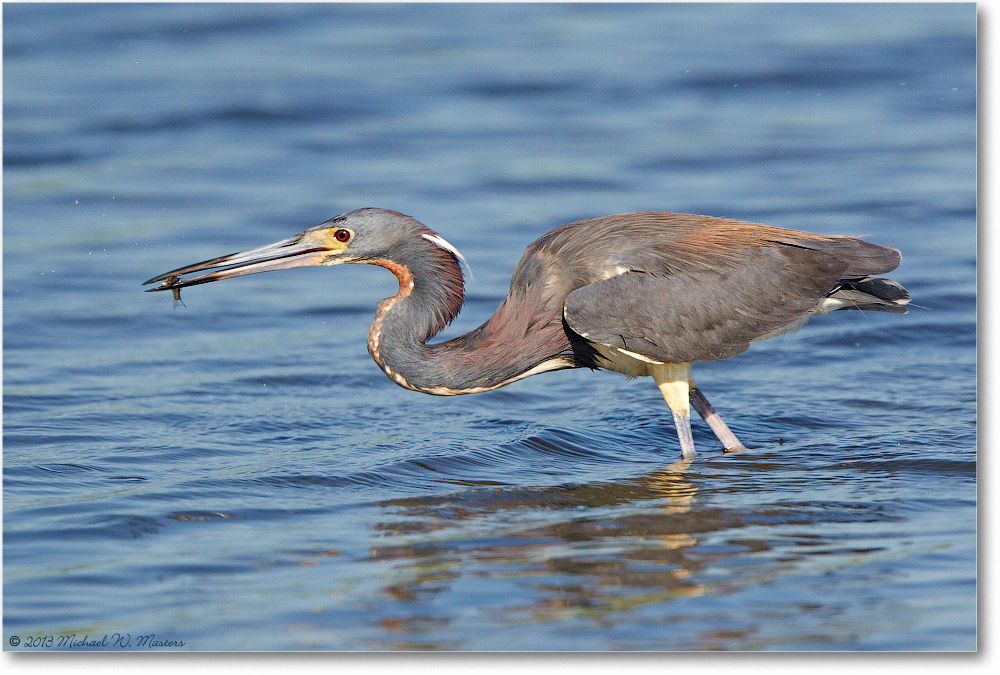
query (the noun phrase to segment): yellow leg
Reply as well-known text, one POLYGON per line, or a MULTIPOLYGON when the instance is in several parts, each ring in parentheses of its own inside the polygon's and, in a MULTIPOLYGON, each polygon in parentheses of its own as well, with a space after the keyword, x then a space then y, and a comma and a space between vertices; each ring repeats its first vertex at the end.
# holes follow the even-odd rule
POLYGON ((673 415, 680 445, 681 454, 683 459, 693 459, 697 455, 693 441, 690 423, 690 394, 693 383, 691 376, 689 362, 678 364, 656 364, 650 366, 651 374, 673 415))

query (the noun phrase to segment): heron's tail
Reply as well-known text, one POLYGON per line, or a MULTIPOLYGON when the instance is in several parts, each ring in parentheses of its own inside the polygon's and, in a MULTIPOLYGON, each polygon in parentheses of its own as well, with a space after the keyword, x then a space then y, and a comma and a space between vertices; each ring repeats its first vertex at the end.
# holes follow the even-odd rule
POLYGON ((910 301, 910 296, 903 286, 891 279, 865 277, 854 279, 843 279, 817 308, 816 314, 823 314, 842 309, 881 311, 900 314, 908 312, 906 306, 910 301))

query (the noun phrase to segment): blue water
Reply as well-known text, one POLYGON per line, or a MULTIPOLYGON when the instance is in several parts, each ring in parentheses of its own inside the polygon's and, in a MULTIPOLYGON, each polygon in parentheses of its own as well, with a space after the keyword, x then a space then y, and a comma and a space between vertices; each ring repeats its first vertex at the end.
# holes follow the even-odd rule
POLYGON ((41 5, 3 6, 3 310, 4 648, 10 650, 970 650, 976 647, 976 16, 974 4, 866 5, 41 5), (904 251, 894 278, 910 289, 916 306, 906 316, 840 311, 730 360, 696 365, 698 384, 751 451, 723 457, 706 426, 694 425, 700 459, 680 464, 671 417, 652 382, 587 371, 553 372, 478 396, 434 398, 398 388, 370 361, 364 342, 377 302, 397 291, 392 275, 366 265, 296 270, 190 288, 176 308, 168 294, 142 294, 141 281, 176 267, 282 239, 344 211, 367 205, 413 214, 462 249, 474 272, 465 309, 445 338, 472 329, 494 312, 524 246, 553 227, 579 218, 626 211, 665 210, 717 215, 833 234, 861 235, 904 251))

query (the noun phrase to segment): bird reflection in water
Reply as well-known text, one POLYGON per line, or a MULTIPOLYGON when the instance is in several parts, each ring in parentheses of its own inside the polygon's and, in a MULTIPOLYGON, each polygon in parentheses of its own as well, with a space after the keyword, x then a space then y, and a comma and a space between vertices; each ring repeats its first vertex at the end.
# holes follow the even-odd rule
MULTIPOLYGON (((398 579, 384 588, 385 596, 406 605, 434 606, 433 597, 473 583, 493 583, 498 597, 503 598, 502 583, 532 584, 535 600, 529 605, 503 606, 497 610, 511 623, 549 622, 579 616, 601 623, 614 621, 615 613, 710 592, 703 582, 691 580, 703 569, 704 561, 687 553, 704 534, 715 531, 717 523, 728 528, 733 523, 713 509, 706 520, 697 510, 699 488, 687 475, 693 463, 679 461, 638 480, 599 485, 593 484, 532 489, 509 487, 474 490, 447 497, 424 497, 392 500, 381 503, 395 515, 377 526, 380 536, 406 543, 388 543, 371 551, 372 562, 398 561, 398 579), (583 514, 606 511, 611 506, 627 515, 571 517, 581 505, 588 508, 583 514), (502 530, 493 538, 468 541, 461 534, 470 528, 477 532, 502 530), (551 523, 551 510, 567 513, 567 518, 551 523)), ((383 623, 395 633, 421 635, 432 625, 436 629, 452 618, 414 614, 409 609, 395 613, 383 623)))

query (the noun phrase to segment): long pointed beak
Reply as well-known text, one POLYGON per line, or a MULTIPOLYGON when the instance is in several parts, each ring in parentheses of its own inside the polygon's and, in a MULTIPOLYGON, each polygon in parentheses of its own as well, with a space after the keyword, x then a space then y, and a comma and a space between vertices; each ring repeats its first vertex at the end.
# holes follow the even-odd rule
POLYGON ((347 261, 339 257, 347 247, 328 237, 319 236, 316 230, 310 230, 290 238, 262 247, 209 260, 173 270, 146 281, 143 285, 162 282, 160 286, 146 290, 148 292, 176 289, 262 272, 306 266, 327 265, 347 261), (185 275, 212 269, 217 271, 181 279, 185 275))

